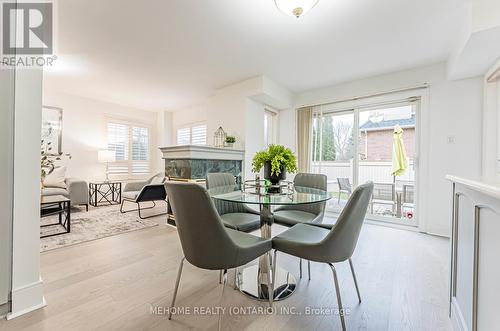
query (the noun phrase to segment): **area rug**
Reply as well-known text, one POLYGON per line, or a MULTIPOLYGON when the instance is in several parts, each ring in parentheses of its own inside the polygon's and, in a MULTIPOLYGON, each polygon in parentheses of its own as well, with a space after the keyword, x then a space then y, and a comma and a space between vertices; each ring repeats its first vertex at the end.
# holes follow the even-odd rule
MULTIPOLYGON (((103 238, 129 232, 148 228, 156 226, 161 222, 165 222, 165 215, 143 220, 139 218, 137 212, 121 213, 118 205, 111 206, 92 208, 87 213, 84 209, 73 208, 71 214, 71 232, 51 237, 41 238, 41 252, 103 238)), ((51 227, 41 227, 40 234, 45 235, 63 230, 62 228, 50 226, 51 227)), ((41 224, 48 224, 57 223, 57 216, 49 216, 41 219, 41 224)), ((154 214, 154 209, 151 209, 151 214, 154 214)))

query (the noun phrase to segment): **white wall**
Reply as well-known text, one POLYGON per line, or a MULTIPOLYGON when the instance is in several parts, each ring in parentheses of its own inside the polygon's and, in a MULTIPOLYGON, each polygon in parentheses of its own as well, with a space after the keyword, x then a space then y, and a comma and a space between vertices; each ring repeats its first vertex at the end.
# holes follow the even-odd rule
POLYGON ((245 150, 245 178, 252 178, 251 161, 255 152, 264 148, 264 109, 266 104, 278 109, 292 106, 292 94, 265 76, 259 76, 217 90, 202 104, 175 111, 173 117, 172 143, 176 143, 176 129, 186 125, 199 122, 207 122, 207 145, 213 145, 213 134, 221 125, 228 135, 236 136, 237 141, 234 148, 245 150))
POLYGON ((42 86, 42 70, 32 69, 22 69, 16 71, 15 94, 14 164, 13 225, 12 289, 12 308, 8 318, 12 318, 44 306, 43 287, 39 272, 40 258, 40 240, 39 236, 40 216, 40 157, 42 86))
POLYGON ((8 302, 11 289, 12 229, 13 162, 14 108, 15 70, 2 68, 0 71, 0 103, 0 140, 2 143, 0 146, 0 316, 5 315, 7 306, 1 306, 8 302))
MULTIPOLYGON (((207 108, 206 104, 200 104, 178 110, 174 113, 172 113, 172 116, 171 144, 176 144, 176 135, 177 129, 196 123, 207 122, 207 108)), ((207 137, 209 144, 210 142, 211 136, 209 134, 207 137)))
MULTIPOLYGON (((173 139, 175 139, 173 132, 173 113, 167 111, 163 111, 158 113, 157 129, 157 143, 158 147, 162 147, 169 146, 173 145, 173 139)), ((157 147, 156 151, 157 165, 158 172, 164 170, 165 166, 161 151, 157 147)))
POLYGON ((245 133, 245 177, 247 180, 255 178, 254 177, 251 166, 253 157, 256 153, 264 148, 264 106, 260 103, 248 98, 246 101, 246 111, 244 119, 246 124, 245 133))
POLYGON ((487 182, 500 184, 500 107, 500 83, 497 81, 488 83, 487 80, 492 73, 500 67, 500 60, 484 75, 484 103, 483 126, 483 159, 482 157, 483 167, 482 169, 483 173, 482 179, 487 182))
MULTIPOLYGON (((213 134, 221 125, 228 135, 232 135, 236 137, 235 148, 246 149, 246 130, 252 129, 256 123, 246 121, 247 113, 247 107, 249 106, 254 110, 255 104, 247 102, 248 98, 261 92, 261 79, 258 77, 225 87, 220 89, 215 92, 214 96, 209 99, 207 103, 208 129, 209 144, 213 144, 213 134)), ((255 117, 250 117, 247 119, 255 119, 255 117)), ((263 125, 263 116, 262 121, 259 125, 263 125)))
POLYGON ((107 148, 107 128, 106 124, 108 118, 130 121, 144 124, 150 128, 151 146, 151 164, 153 173, 161 170, 158 160, 159 154, 157 146, 158 114, 156 113, 91 99, 45 90, 43 96, 43 105, 63 108, 63 127, 62 148, 64 153, 72 154, 72 159, 65 162, 67 166, 67 176, 80 178, 86 180, 103 180, 105 175, 105 165, 98 162, 97 155, 99 150, 107 148))
MULTIPOLYGON (((449 199, 450 184, 443 178, 447 173, 474 179, 479 179, 481 175, 481 145, 483 86, 482 77, 457 81, 447 81, 446 76, 446 68, 445 64, 431 66, 388 74, 301 93, 296 96, 296 107, 313 104, 320 104, 388 91, 429 83, 430 87, 424 96, 422 107, 422 135, 420 155, 421 164, 420 213, 421 230, 431 233, 449 236, 450 230, 451 205, 449 199), (454 137, 454 143, 447 142, 450 137, 454 137)), ((296 122, 292 109, 281 113, 281 128, 292 126, 296 122)), ((294 132, 281 130, 281 143, 294 143, 294 132), (287 136, 284 132, 291 132, 287 136)))
POLYGON ((472 29, 475 31, 484 30, 494 28, 500 26, 500 2, 495 0, 473 0, 472 3, 472 29))

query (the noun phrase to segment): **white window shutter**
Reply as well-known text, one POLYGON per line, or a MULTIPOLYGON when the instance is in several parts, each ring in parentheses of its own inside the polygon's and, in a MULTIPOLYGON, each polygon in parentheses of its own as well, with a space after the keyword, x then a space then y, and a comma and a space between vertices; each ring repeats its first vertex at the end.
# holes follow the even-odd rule
POLYGON ((177 130, 177 145, 189 145, 191 140, 191 128, 189 127, 185 128, 182 128, 177 130))
POLYGON ((135 176, 142 176, 150 174, 150 159, 149 154, 150 152, 149 129, 141 126, 135 126, 132 124, 113 122, 109 122, 107 126, 108 136, 108 149, 116 152, 116 161, 109 164, 109 173, 123 178, 132 178, 135 176))
POLYGON ((207 126, 208 125, 204 124, 203 125, 199 125, 195 126, 192 127, 192 131, 191 144, 196 145, 206 145, 207 143, 207 126))
POLYGON ((149 132, 148 128, 138 127, 132 127, 132 167, 131 171, 132 175, 144 175, 150 173, 149 164, 149 132))
POLYGON ((116 155, 116 161, 128 161, 129 143, 129 126, 125 124, 113 123, 108 123, 108 150, 115 151, 116 155))

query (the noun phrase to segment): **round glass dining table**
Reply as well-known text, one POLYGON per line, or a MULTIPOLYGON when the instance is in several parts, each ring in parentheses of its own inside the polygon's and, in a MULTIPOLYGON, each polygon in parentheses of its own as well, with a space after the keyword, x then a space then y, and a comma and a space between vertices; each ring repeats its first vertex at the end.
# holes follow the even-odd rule
MULTIPOLYGON (((332 198, 331 194, 325 191, 306 187, 295 186, 286 194, 262 194, 262 189, 259 195, 248 191, 244 192, 231 185, 213 188, 208 190, 209 194, 213 199, 222 201, 252 205, 258 205, 260 212, 260 225, 261 237, 270 239, 272 235, 271 228, 274 222, 273 214, 272 210, 273 206, 297 205, 324 202, 332 198)), ((246 295, 254 299, 267 301, 269 297, 267 279, 267 274, 272 272, 269 267, 270 264, 268 260, 270 254, 261 256, 258 264, 247 267, 237 272, 236 277, 236 284, 240 291, 246 295)), ((292 294, 296 287, 296 282, 295 278, 291 273, 284 269, 276 265, 276 273, 273 296, 275 301, 283 300, 292 294)), ((273 279, 272 274, 270 279, 273 279)))

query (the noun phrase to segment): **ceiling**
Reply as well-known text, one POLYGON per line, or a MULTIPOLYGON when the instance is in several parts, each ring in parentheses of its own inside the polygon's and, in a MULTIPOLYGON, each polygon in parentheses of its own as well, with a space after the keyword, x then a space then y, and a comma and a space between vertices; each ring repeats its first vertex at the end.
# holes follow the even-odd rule
POLYGON ((54 67, 46 71, 44 84, 48 90, 63 92, 148 110, 175 110, 201 101, 218 88, 258 75, 266 75, 294 93, 341 82, 443 61, 447 58, 454 44, 463 21, 465 0, 321 0, 313 10, 299 20, 289 17, 276 10, 273 0, 144 0, 140 1, 106 0, 55 0, 58 13, 56 50, 58 58, 54 67))

